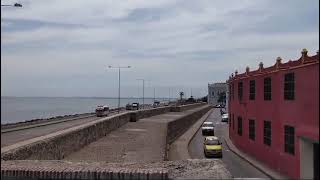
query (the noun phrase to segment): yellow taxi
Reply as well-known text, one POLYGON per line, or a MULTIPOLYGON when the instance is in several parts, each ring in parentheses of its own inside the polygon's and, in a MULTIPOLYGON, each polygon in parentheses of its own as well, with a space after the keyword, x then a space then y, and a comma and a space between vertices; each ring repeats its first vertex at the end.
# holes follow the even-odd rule
POLYGON ((219 139, 218 137, 214 136, 208 136, 206 137, 205 137, 203 146, 204 150, 204 153, 205 157, 210 157, 215 156, 213 157, 218 157, 222 158, 223 157, 222 152, 222 143, 219 139))

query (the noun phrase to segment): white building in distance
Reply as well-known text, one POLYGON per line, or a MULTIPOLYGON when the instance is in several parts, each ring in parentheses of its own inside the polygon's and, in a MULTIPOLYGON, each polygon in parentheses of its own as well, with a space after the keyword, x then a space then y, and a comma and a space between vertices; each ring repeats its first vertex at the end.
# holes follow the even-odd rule
POLYGON ((228 88, 227 83, 216 83, 210 84, 209 82, 208 87, 208 104, 213 105, 217 105, 222 103, 218 103, 218 99, 219 99, 221 93, 225 93, 226 95, 226 106, 227 108, 228 98, 228 88))

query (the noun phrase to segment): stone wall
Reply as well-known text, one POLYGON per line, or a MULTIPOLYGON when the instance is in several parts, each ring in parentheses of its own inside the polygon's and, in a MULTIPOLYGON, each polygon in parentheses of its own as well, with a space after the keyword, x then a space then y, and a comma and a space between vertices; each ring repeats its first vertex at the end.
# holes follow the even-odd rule
POLYGON ((17 147, 13 145, 12 149, 10 146, 3 148, 1 150, 1 160, 22 160, 26 159, 43 160, 54 160, 63 159, 67 155, 78 150, 92 142, 93 142, 112 131, 118 128, 126 123, 130 121, 130 113, 124 113, 119 115, 104 118, 96 122, 93 122, 62 131, 44 136, 40 139, 36 138, 35 142, 23 145, 17 147), (6 151, 3 153, 3 149, 6 151))
POLYGON ((173 112, 179 112, 188 110, 198 107, 208 104, 204 102, 200 103, 197 103, 185 105, 177 106, 172 106, 170 111, 173 112))
POLYGON ((77 162, 55 161, 8 161, 1 164, 1 179, 19 180, 38 179, 84 179, 88 180, 93 179, 100 180, 98 179, 115 180, 149 180, 190 179, 233 179, 230 173, 226 168, 220 159, 190 159, 188 160, 155 162, 149 163, 109 163, 77 162))
POLYGON ((172 121, 168 123, 167 138, 167 143, 170 144, 186 131, 186 130, 198 120, 213 107, 206 105, 206 106, 198 108, 198 111, 193 112, 182 117, 174 121, 172 121))
MULTIPOLYGON (((54 133, 32 143, 19 147, 13 147, 5 152, 1 152, 1 177, 7 179, 95 179, 169 179, 168 174, 170 170, 162 165, 154 167, 140 168, 138 164, 133 166, 133 168, 127 168, 131 165, 118 165, 111 168, 109 167, 97 166, 91 163, 80 162, 77 164, 65 161, 56 161, 92 142, 104 136, 111 131, 121 126, 130 121, 133 112, 128 112, 111 117, 107 117, 97 121, 63 131, 58 134, 54 133)), ((168 123, 167 140, 168 145, 181 135, 193 124, 212 108, 207 105, 205 106, 196 108, 195 111, 191 111, 184 116, 168 123)), ((163 113, 170 111, 171 107, 164 107, 151 110, 136 112, 138 119, 147 117, 163 113)), ((203 104, 192 104, 181 109, 194 108, 203 104)), ((213 172, 211 177, 215 177, 217 173, 213 172)), ((182 166, 179 163, 179 168, 182 166)))
MULTIPOLYGON (((161 114, 171 111, 171 107, 163 107, 145 110, 140 110, 132 112, 121 113, 121 114, 110 117, 106 117, 99 120, 54 133, 50 134, 37 138, 28 140, 24 142, 12 145, 7 147, 1 148, 1 160, 22 160, 26 159, 49 160, 57 160, 62 159, 66 156, 97 140, 112 131, 120 127, 131 120, 137 121, 139 119, 161 114)), ((186 105, 181 109, 185 109, 192 108, 203 104, 192 104, 190 105, 186 105)))
POLYGON ((168 123, 167 136, 167 141, 165 155, 165 160, 168 160, 169 158, 169 152, 170 144, 172 143, 179 137, 183 134, 198 120, 206 113, 212 108, 212 106, 206 105, 206 106, 198 108, 199 110, 186 115, 174 121, 172 121, 168 123))
POLYGON ((134 122, 140 119, 147 118, 153 116, 158 115, 169 112, 179 112, 184 111, 198 107, 205 105, 207 103, 193 103, 195 104, 191 104, 179 106, 168 106, 156 108, 143 110, 144 109, 132 112, 131 113, 131 117, 130 121, 133 122, 134 122))
POLYGON ((150 109, 134 111, 130 113, 130 121, 133 122, 137 121, 137 120, 153 116, 163 114, 171 111, 171 107, 167 106, 166 107, 162 107, 150 109))

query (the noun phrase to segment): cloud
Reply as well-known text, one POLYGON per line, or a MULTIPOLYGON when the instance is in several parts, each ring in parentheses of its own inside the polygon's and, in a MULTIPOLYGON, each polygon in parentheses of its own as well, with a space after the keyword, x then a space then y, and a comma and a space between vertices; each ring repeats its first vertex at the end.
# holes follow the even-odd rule
MULTIPOLYGON (((319 17, 314 15, 319 14, 318 1, 313 0, 306 3, 298 0, 282 2, 275 1, 232 1, 228 2, 207 0, 196 1, 188 0, 171 0, 149 1, 145 0, 111 1, 100 0, 84 1, 72 0, 68 1, 56 0, 51 1, 25 0, 21 9, 4 9, 2 24, 8 24, 2 28, 2 59, 5 93, 12 92, 13 88, 24 89, 25 85, 14 83, 20 79, 30 78, 31 87, 41 87, 43 94, 49 94, 50 85, 44 82, 48 79, 54 84, 59 87, 54 94, 71 94, 73 90, 67 84, 74 82, 72 86, 82 90, 78 93, 89 96, 94 96, 97 91, 88 90, 87 86, 102 88, 101 81, 113 82, 116 77, 116 73, 106 75, 105 65, 130 65, 134 67, 124 73, 128 75, 123 77, 123 84, 128 86, 135 86, 135 79, 147 77, 156 82, 157 86, 202 88, 204 93, 208 82, 225 81, 232 72, 237 68, 241 73, 248 64, 253 70, 261 60, 266 65, 273 65, 276 56, 282 56, 284 60, 300 58, 299 52, 302 48, 306 48, 313 54, 318 50, 319 38, 319 17)), ((116 90, 102 91, 107 96, 115 96, 116 90)), ((102 87, 109 90, 112 86, 107 83, 102 87)), ((131 94, 130 90, 126 90, 124 94, 131 94)), ((163 95, 167 94, 167 90, 163 90, 163 95)), ((29 90, 23 94, 33 93, 29 90)))

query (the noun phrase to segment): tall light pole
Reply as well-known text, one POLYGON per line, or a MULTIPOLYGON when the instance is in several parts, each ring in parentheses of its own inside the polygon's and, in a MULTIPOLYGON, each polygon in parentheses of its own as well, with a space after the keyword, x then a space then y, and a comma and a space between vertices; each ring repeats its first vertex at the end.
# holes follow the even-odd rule
POLYGON ((144 110, 144 85, 145 79, 136 79, 139 80, 143 82, 143 106, 142 106, 144 110))
POLYGON ((119 80, 118 89, 118 113, 120 113, 120 69, 123 68, 131 68, 131 66, 114 66, 116 67, 112 66, 108 66, 108 68, 117 68, 118 70, 118 76, 119 80))
POLYGON ((22 5, 18 3, 16 3, 12 5, 10 4, 5 5, 7 4, 1 4, 1 6, 14 7, 22 7, 22 5))

